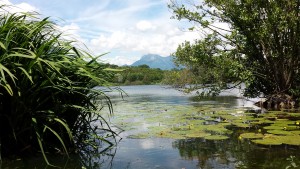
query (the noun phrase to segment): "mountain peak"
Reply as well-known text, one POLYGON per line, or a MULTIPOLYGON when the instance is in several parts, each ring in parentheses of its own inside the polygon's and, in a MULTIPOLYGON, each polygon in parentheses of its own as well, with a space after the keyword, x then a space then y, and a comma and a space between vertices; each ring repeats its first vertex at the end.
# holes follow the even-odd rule
POLYGON ((172 57, 171 56, 165 57, 159 56, 161 55, 153 54, 148 54, 143 56, 142 55, 141 59, 133 63, 131 66, 147 65, 151 68, 159 68, 163 70, 170 70, 176 68, 177 68, 173 61, 172 57))
POLYGON ((161 58, 162 56, 154 54, 146 54, 148 55, 143 55, 140 60, 155 60, 161 58))

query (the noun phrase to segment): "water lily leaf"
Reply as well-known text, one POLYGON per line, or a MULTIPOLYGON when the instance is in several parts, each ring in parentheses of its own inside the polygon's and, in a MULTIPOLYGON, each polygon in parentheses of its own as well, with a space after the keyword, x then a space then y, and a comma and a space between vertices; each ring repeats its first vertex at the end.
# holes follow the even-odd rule
POLYGON ((221 125, 217 124, 219 125, 206 125, 205 131, 214 133, 223 134, 231 134, 232 132, 232 131, 225 128, 221 125))
POLYGON ((300 135, 300 130, 296 130, 298 131, 290 131, 296 135, 300 135))
POLYGON ((262 138, 265 136, 263 134, 259 133, 244 133, 240 135, 240 137, 248 139, 255 139, 262 138))
POLYGON ((299 146, 300 144, 300 137, 299 135, 296 135, 292 136, 280 136, 281 139, 284 144, 299 146))
POLYGON ((150 135, 146 133, 138 133, 140 134, 131 135, 127 136, 127 138, 136 139, 145 139, 150 137, 150 135))
POLYGON ((289 131, 281 130, 268 130, 267 132, 272 134, 281 135, 295 135, 295 134, 289 131))
POLYGON ((201 138, 206 137, 212 135, 210 133, 200 132, 196 133, 191 133, 186 135, 186 137, 191 138, 201 138))
POLYGON ((245 123, 231 123, 234 125, 241 128, 246 128, 250 127, 250 125, 245 123))
POLYGON ((265 139, 251 140, 253 143, 263 145, 281 145, 282 143, 282 141, 276 139, 268 138, 267 138, 265 139))
POLYGON ((271 126, 267 126, 263 127, 264 129, 269 130, 281 130, 284 128, 282 126, 272 125, 271 126))
POLYGON ((224 140, 230 138, 228 136, 220 135, 212 135, 204 137, 206 140, 224 140))
POLYGON ((170 132, 163 132, 163 131, 159 133, 158 132, 156 136, 158 137, 165 138, 180 139, 185 139, 185 136, 178 133, 170 132))

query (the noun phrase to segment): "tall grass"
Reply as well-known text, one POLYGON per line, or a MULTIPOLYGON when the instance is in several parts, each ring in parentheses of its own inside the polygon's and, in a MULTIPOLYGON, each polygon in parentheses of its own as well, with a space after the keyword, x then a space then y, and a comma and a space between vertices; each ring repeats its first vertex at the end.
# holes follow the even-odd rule
POLYGON ((111 108, 111 104, 108 98, 103 91, 94 89, 95 86, 106 86, 108 78, 111 78, 111 73, 105 69, 105 64, 98 63, 96 58, 93 57, 86 52, 79 50, 72 45, 72 41, 63 39, 61 33, 55 28, 55 24, 47 18, 39 20, 38 16, 26 13, 8 13, 8 12, 0 14, 0 140, 1 156, 21 155, 32 153, 41 152, 44 157, 45 161, 49 164, 46 154, 49 152, 61 152, 67 154, 78 149, 81 145, 88 145, 96 148, 104 143, 112 144, 107 137, 113 137, 116 135, 109 127, 105 128, 100 125, 96 126, 91 123, 97 121, 104 126, 108 126, 106 121, 97 110, 101 109, 103 105, 99 104, 98 99, 104 99, 106 104, 111 108))

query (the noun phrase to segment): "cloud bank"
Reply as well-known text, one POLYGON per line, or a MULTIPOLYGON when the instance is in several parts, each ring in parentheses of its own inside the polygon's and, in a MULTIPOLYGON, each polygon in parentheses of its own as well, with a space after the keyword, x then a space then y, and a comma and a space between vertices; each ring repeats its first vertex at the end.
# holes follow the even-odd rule
MULTIPOLYGON (((151 53, 167 56, 176 51, 177 46, 186 40, 192 41, 200 35, 195 32, 184 31, 180 29, 188 27, 191 25, 184 25, 178 21, 170 19, 171 14, 167 6, 167 0, 110 0, 82 2, 78 0, 66 0, 62 2, 58 0, 53 0, 53 4, 46 1, 44 5, 37 0, 24 0, 24 2, 19 4, 5 0, 6 3, 15 5, 24 10, 36 10, 46 16, 49 15, 54 18, 63 18, 59 23, 59 29, 64 32, 66 35, 84 43, 93 54, 98 55, 109 52, 102 60, 119 65, 130 64, 137 60, 143 55, 151 53), (63 11, 58 9, 62 8, 68 4, 63 11), (79 10, 78 12, 70 11, 73 9, 79 10)), ((79 46, 83 46, 80 42, 79 46)))

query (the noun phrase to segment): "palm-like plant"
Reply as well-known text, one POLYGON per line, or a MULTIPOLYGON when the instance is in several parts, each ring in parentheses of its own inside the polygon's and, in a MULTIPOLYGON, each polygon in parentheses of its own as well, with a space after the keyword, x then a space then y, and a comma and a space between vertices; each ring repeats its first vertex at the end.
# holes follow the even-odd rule
MULTIPOLYGON (((72 42, 63 39, 53 23, 47 18, 40 19, 34 15, 26 13, 21 14, 1 13, 0 18, 0 142, 2 155, 21 154, 41 150, 47 163, 49 163, 44 152, 50 152, 55 150, 59 150, 68 154, 71 150, 75 150, 81 143, 86 142, 93 137, 111 144, 103 135, 95 134, 100 127, 92 126, 91 122, 95 120, 100 120, 101 124, 106 124, 105 120, 97 111, 100 105, 94 101, 100 97, 107 100, 109 107, 111 107, 108 97, 100 90, 95 90, 94 87, 100 85, 107 85, 106 81, 110 78, 111 73, 105 70, 105 64, 98 63, 95 58, 85 52, 80 51, 72 46, 72 42)), ((106 129, 100 128, 111 133, 107 136, 114 136, 115 134, 110 128, 106 129)))

